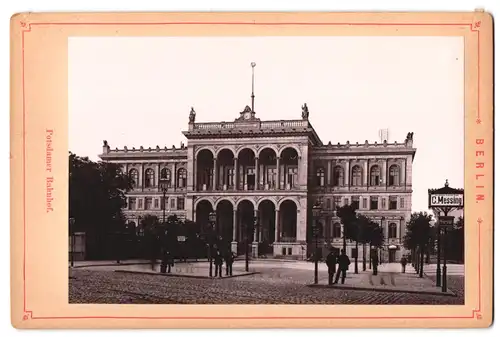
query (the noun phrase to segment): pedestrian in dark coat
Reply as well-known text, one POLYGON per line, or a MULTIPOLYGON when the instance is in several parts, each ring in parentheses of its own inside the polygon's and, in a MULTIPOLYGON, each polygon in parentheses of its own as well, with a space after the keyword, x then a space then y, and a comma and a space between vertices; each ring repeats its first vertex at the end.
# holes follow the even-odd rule
POLYGON ((172 273, 171 272, 171 267, 173 267, 174 263, 173 257, 170 251, 168 250, 164 250, 162 260, 162 272, 172 273))
POLYGON ((222 271, 223 257, 220 251, 218 250, 217 250, 214 258, 215 272, 215 276, 219 275, 219 277, 222 277, 222 271))
POLYGON ((328 269, 328 275, 329 275, 328 279, 328 283, 329 285, 333 284, 333 278, 335 274, 336 271, 337 257, 333 249, 332 248, 329 254, 328 254, 326 258, 326 262, 328 269))
POLYGON ((344 249, 342 249, 340 254, 337 260, 339 265, 339 267, 337 271, 335 279, 334 284, 337 284, 340 277, 341 275, 341 283, 343 284, 345 283, 346 273, 348 269, 350 264, 350 260, 346 254, 344 249))
POLYGON ((226 254, 225 258, 226 268, 226 276, 232 276, 232 267, 234 260, 234 256, 232 252, 232 251, 229 250, 226 254))
POLYGON ((401 262, 402 269, 402 273, 406 273, 405 272, 407 261, 407 260, 404 255, 401 259, 400 264, 401 262))
POLYGON ((376 250, 374 250, 372 254, 372 261, 373 271, 373 275, 377 275, 378 274, 379 256, 376 250))

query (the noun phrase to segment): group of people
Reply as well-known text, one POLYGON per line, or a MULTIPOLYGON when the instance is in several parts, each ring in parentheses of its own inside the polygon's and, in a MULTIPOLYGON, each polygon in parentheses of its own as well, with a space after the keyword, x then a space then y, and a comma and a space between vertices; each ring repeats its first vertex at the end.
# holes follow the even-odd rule
POLYGON ((226 271, 225 275, 228 276, 232 276, 232 267, 234 262, 235 256, 233 252, 229 250, 224 253, 226 254, 224 254, 219 250, 217 249, 214 256, 215 274, 216 278, 217 276, 222 277, 222 266, 225 261, 226 267, 226 271))
MULTIPOLYGON (((341 250, 340 255, 337 256, 333 248, 330 252, 326 258, 326 262, 328 269, 328 284, 330 285, 339 283, 338 282, 340 278, 343 285, 345 282, 346 274, 350 264, 350 259, 346 254, 344 249, 341 250), (338 269, 336 268, 338 263, 338 269)), ((375 250, 371 255, 371 261, 373 269, 373 275, 377 275, 378 271, 379 259, 378 255, 375 250)), ((402 273, 405 273, 406 269, 407 262, 407 258, 403 256, 400 261, 402 269, 402 273)))

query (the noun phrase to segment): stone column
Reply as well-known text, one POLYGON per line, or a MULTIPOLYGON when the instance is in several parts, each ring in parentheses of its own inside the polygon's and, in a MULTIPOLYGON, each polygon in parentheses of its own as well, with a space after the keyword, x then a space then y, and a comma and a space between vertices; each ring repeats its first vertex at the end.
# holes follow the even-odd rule
POLYGON ((175 161, 173 165, 172 176, 173 183, 172 186, 174 191, 176 190, 178 181, 177 168, 177 164, 175 161))
POLYGON ((279 242, 280 240, 280 231, 279 214, 279 209, 275 209, 275 242, 279 242))
POLYGON ((214 158, 213 161, 213 184, 212 189, 215 190, 217 189, 217 176, 218 178, 217 169, 217 158, 214 158))
POLYGON ((277 157, 276 160, 277 170, 276 185, 276 189, 278 189, 279 191, 280 187, 280 157, 277 157))
POLYGON ((234 185, 234 189, 236 190, 238 189, 239 177, 238 159, 237 157, 234 157, 234 165, 233 170, 234 174, 233 181, 234 185))
POLYGON ((331 160, 328 160, 327 165, 326 180, 326 184, 327 186, 331 186, 331 178, 332 174, 331 169, 331 160))
POLYGON ((368 187, 369 185, 369 177, 370 177, 368 164, 368 160, 365 160, 363 164, 363 169, 362 184, 365 183, 368 187))
POLYGON ((259 174, 259 161, 258 157, 255 157, 255 190, 258 190, 259 188, 259 181, 260 183, 259 174))
POLYGON ((350 171, 351 169, 350 160, 347 160, 345 164, 345 170, 344 174, 345 186, 350 187, 350 176, 351 172, 350 171))
MULTIPOLYGON (((192 190, 194 191, 198 191, 198 178, 197 165, 197 161, 195 157, 193 160, 193 184, 192 182, 193 187, 192 190)), ((189 168, 189 165, 188 166, 189 168)))
POLYGON ((235 208, 233 211, 233 239, 231 243, 231 248, 232 252, 237 253, 238 238, 237 237, 237 211, 235 208))

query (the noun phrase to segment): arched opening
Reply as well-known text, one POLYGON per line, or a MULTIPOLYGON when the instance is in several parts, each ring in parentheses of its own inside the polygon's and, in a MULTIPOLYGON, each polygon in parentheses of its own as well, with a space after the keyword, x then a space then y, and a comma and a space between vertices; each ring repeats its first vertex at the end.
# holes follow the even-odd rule
POLYGON ((325 186, 325 171, 323 167, 318 167, 316 170, 316 186, 321 187, 325 186))
POLYGON ((275 189, 277 188, 277 156, 275 151, 270 148, 266 148, 261 151, 259 155, 259 164, 262 169, 259 180, 259 186, 263 186, 264 190, 275 189))
POLYGON ((239 177, 242 179, 239 179, 239 186, 238 186, 240 190, 255 190, 256 181, 256 169, 255 164, 256 164, 254 152, 250 149, 244 149, 239 153, 238 157, 239 177))
POLYGON ((397 227, 396 223, 391 223, 389 224, 388 235, 389 239, 395 239, 397 236, 397 227))
POLYGON ((297 151, 293 148, 287 148, 283 150, 281 156, 282 160, 284 169, 284 177, 283 181, 285 189, 291 189, 298 186, 298 155, 297 151))
POLYGON ((391 186, 396 186, 400 184, 400 170, 398 165, 391 165, 389 169, 389 180, 388 185, 391 186))
POLYGON ((362 186, 362 171, 360 166, 356 165, 352 168, 352 176, 351 185, 354 186, 362 186))
POLYGON ((258 207, 259 213, 258 229, 258 240, 260 243, 259 254, 273 254, 273 244, 276 240, 275 236, 276 222, 276 208, 273 202, 269 200, 263 200, 258 207))
POLYGON ((377 165, 375 165, 371 167, 370 172, 370 186, 376 186, 380 185, 381 181, 380 176, 380 167, 377 165))
POLYGON ((196 206, 196 222, 201 229, 202 227, 202 231, 205 232, 208 228, 210 224, 209 221, 209 215, 213 210, 212 205, 209 201, 205 200, 201 200, 203 201, 198 202, 196 206))
POLYGON ((146 188, 150 188, 154 186, 155 182, 155 175, 153 169, 149 168, 145 170, 145 186, 146 188))
POLYGON ((213 177, 214 159, 213 155, 211 151, 206 149, 202 149, 198 154, 196 160, 196 170, 197 174, 196 181, 197 181, 196 186, 196 190, 211 190, 213 187, 213 177))
POLYGON ((286 200, 281 203, 279 211, 280 215, 280 219, 279 226, 281 235, 280 236, 280 241, 285 242, 296 242, 297 218, 297 207, 296 203, 290 200, 286 200))
MULTIPOLYGON (((254 217, 255 215, 254 205, 250 201, 246 200, 242 200, 237 206, 238 232, 238 254, 241 254, 245 252, 245 244, 251 244, 254 240, 251 229, 254 223, 255 219, 254 217)), ((251 247, 248 248, 251 249, 251 247)))
POLYGON ((335 188, 336 187, 343 186, 344 184, 344 172, 343 168, 339 166, 335 166, 333 174, 334 174, 333 180, 335 188))
POLYGON ((226 245, 226 248, 230 249, 231 242, 233 241, 233 206, 231 202, 227 200, 221 200, 217 205, 216 211, 217 215, 217 219, 216 230, 217 234, 221 237, 221 241, 226 245))
POLYGON ((135 169, 131 169, 129 172, 129 178, 131 182, 133 188, 139 187, 138 186, 138 171, 135 169))
POLYGON ((232 151, 228 149, 223 149, 218 153, 217 158, 217 165, 218 185, 217 189, 227 190, 231 190, 235 188, 236 182, 236 178, 234 162, 234 155, 232 151))
POLYGON ((171 170, 165 167, 161 169, 160 174, 160 181, 166 185, 169 189, 171 186, 171 181, 172 183, 171 174, 171 170))

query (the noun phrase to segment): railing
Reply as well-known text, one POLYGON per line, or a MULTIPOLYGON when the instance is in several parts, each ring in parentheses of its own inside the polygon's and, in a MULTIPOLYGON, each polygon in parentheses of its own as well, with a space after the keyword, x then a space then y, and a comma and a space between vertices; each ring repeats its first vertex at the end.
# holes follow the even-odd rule
POLYGON ((279 242, 296 242, 296 237, 280 237, 278 241, 279 242))
POLYGON ((224 129, 245 128, 268 129, 293 128, 308 128, 308 120, 291 120, 289 121, 257 121, 227 122, 216 122, 198 123, 194 124, 194 129, 224 129))

